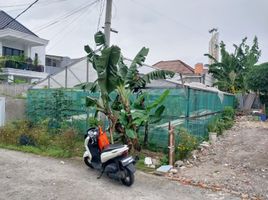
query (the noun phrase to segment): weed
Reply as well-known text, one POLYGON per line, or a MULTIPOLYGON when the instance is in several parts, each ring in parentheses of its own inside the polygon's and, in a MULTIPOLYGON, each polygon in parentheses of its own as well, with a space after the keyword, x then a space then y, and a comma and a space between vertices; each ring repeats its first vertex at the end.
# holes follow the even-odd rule
POLYGON ((181 128, 179 134, 179 141, 178 146, 176 150, 177 150, 177 158, 181 160, 185 159, 186 158, 190 155, 191 151, 192 151, 197 148, 198 144, 198 139, 194 136, 189 133, 186 129, 181 128))

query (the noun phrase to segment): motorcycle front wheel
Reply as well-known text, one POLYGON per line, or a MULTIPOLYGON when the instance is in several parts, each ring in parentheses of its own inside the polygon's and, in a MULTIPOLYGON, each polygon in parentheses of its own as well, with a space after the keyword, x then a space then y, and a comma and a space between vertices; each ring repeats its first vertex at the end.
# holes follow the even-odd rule
POLYGON ((91 163, 89 161, 89 157, 84 157, 84 161, 87 166, 93 169, 93 167, 91 163))
POLYGON ((132 172, 128 169, 124 169, 125 176, 123 176, 125 177, 121 179, 122 183, 126 186, 131 186, 134 182, 135 176, 134 178, 134 173, 132 172))

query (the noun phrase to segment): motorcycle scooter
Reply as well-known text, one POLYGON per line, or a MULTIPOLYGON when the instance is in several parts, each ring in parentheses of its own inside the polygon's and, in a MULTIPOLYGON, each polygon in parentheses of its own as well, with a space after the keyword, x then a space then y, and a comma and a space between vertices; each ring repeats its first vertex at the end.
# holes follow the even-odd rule
POLYGON ((100 128, 97 127, 88 129, 87 133, 85 136, 85 140, 84 145, 86 149, 83 156, 85 164, 90 168, 99 170, 101 173, 99 179, 105 173, 109 177, 120 181, 127 186, 131 186, 134 182, 134 174, 136 170, 134 164, 135 164, 135 160, 132 156, 128 156, 128 151, 129 149, 127 145, 113 144, 108 145, 108 146, 101 150, 99 147, 98 142, 100 135, 100 128))

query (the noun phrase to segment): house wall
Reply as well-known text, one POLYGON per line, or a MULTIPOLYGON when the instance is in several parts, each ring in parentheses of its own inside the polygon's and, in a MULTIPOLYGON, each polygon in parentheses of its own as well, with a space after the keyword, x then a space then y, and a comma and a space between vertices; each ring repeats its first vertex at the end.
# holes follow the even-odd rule
POLYGON ((20 43, 17 41, 0 40, 0 56, 2 56, 2 47, 4 46, 21 50, 23 50, 25 54, 25 56, 30 57, 33 61, 35 57, 35 53, 37 53, 38 54, 39 62, 40 65, 45 65, 45 50, 46 46, 42 46, 30 47, 21 43, 20 43))
POLYGON ((209 87, 213 86, 214 80, 214 79, 211 74, 207 73, 205 75, 205 80, 204 84, 207 86, 211 86, 209 87))
POLYGON ((38 55, 38 63, 41 65, 45 66, 45 52, 46 46, 35 46, 37 47, 32 47, 31 50, 31 57, 34 61, 35 55, 36 52, 38 55))
POLYGON ((25 50, 25 46, 22 44, 15 41, 2 40, 1 52, 2 50, 3 45, 4 46, 17 49, 22 50, 26 51, 25 50))

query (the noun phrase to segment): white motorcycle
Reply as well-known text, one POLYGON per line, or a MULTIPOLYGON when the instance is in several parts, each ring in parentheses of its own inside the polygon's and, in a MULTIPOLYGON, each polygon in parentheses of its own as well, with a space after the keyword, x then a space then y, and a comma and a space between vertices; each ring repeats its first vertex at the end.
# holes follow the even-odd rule
POLYGON ((105 173, 109 177, 114 179, 119 180, 126 186, 131 186, 134 182, 134 174, 136 170, 134 164, 135 164, 135 160, 132 156, 128 156, 128 151, 129 149, 127 145, 114 144, 110 145, 102 150, 101 151, 98 144, 99 132, 99 128, 90 128, 85 136, 85 143, 84 143, 86 151, 85 151, 83 156, 85 164, 91 168, 101 171, 99 178, 105 173))

